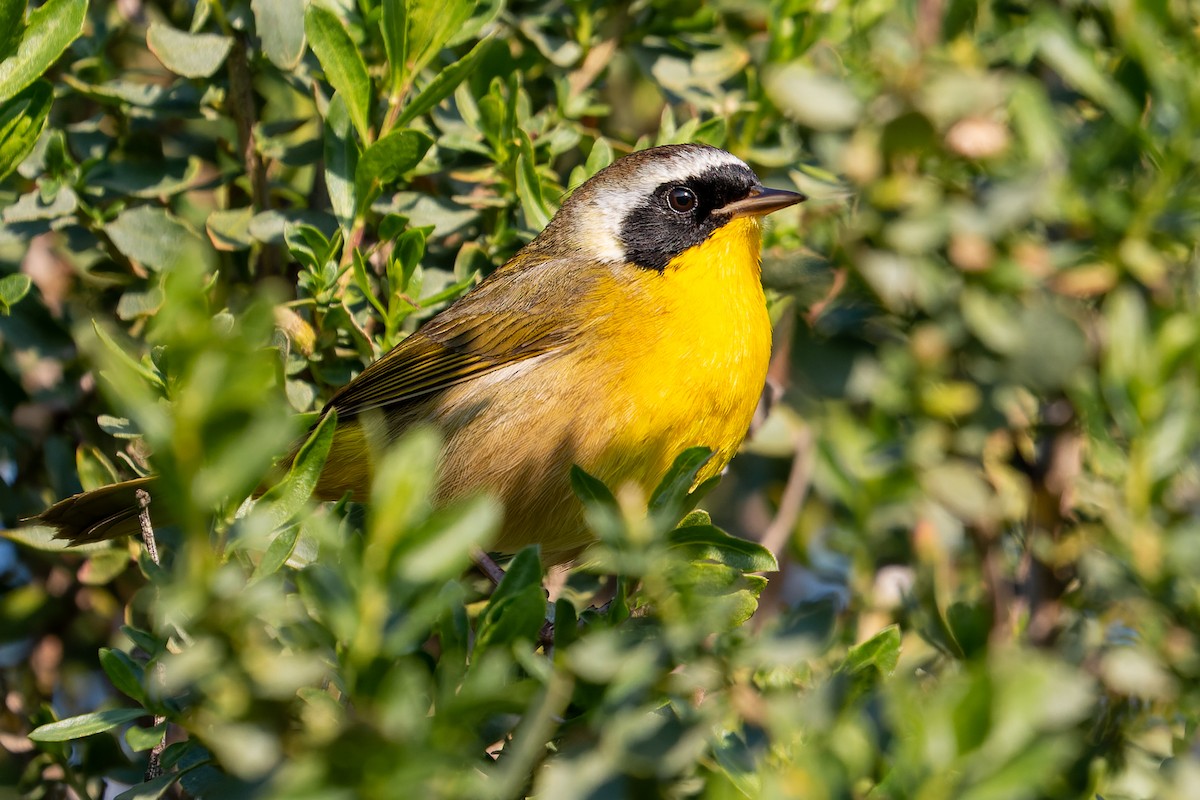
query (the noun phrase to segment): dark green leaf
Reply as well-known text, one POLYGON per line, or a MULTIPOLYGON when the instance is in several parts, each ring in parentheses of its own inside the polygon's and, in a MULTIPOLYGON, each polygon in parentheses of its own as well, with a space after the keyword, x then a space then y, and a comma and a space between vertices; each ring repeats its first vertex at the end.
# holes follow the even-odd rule
POLYGON ((141 704, 145 704, 146 698, 143 680, 143 667, 122 651, 110 648, 101 648, 99 656, 101 666, 116 689, 141 704))
POLYGON ((151 749, 161 743, 166 733, 168 723, 164 722, 148 728, 133 725, 126 729, 124 738, 134 752, 143 752, 151 749))
POLYGON ((651 495, 648 505, 649 512, 664 519, 669 519, 672 525, 682 514, 686 506, 687 496, 699 473, 712 457, 712 451, 704 447, 692 447, 679 454, 662 480, 651 495))
POLYGON ((378 195, 381 188, 393 183, 417 166, 433 144, 433 140, 426 134, 413 130, 400 130, 391 133, 375 142, 363 152, 355 170, 355 190, 360 209, 365 209, 378 195))
POLYGON ((490 649, 509 645, 519 641, 535 643, 545 619, 546 601, 540 586, 529 586, 487 607, 479 622, 473 659, 478 659, 490 649))
POLYGON ((166 645, 149 632, 127 625, 122 625, 121 630, 133 643, 151 657, 153 657, 160 653, 166 645))
POLYGON ((562 652, 576 641, 580 635, 578 619, 574 605, 570 601, 560 597, 554 604, 554 646, 557 651, 562 652))
POLYGON ((177 771, 169 772, 144 783, 134 786, 118 795, 112 800, 157 800, 167 795, 168 790, 177 782, 198 765, 192 765, 177 771))
POLYGON ((27 4, 24 0, 0 0, 0 60, 8 58, 13 52, 25 29, 25 21, 24 16, 27 4))
POLYGON ((618 507, 615 499, 605 484, 587 473, 575 464, 571 470, 570 476, 572 488, 576 496, 588 506, 599 506, 616 511, 618 507))
POLYGON ((495 604, 508 596, 517 594, 532 585, 541 588, 542 570, 538 546, 527 546, 517 553, 507 566, 504 577, 491 596, 491 604, 495 604))
POLYGON ((668 535, 668 542, 673 546, 683 549, 690 558, 708 560, 746 572, 772 572, 778 569, 777 561, 771 552, 759 544, 733 536, 712 525, 694 525, 672 529, 668 535))

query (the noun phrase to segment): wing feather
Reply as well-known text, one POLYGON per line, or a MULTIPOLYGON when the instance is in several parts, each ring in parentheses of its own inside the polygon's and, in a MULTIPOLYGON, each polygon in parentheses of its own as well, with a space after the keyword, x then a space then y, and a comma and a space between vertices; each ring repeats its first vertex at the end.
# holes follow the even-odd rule
MULTIPOLYGON (((373 409, 395 408, 518 362, 560 350, 574 342, 588 320, 574 308, 580 304, 562 302, 562 281, 579 277, 565 274, 566 261, 531 263, 511 262, 371 365, 337 393, 325 407, 337 409, 340 421, 373 409), (516 279, 533 269, 547 273, 536 281, 516 279)), ((577 296, 582 288, 576 279, 568 292, 577 296)))

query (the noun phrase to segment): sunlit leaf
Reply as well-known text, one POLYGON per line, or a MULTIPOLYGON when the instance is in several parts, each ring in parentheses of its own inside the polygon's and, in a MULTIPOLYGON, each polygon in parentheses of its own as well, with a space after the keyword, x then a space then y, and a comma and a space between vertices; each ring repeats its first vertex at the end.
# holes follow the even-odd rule
POLYGON ((110 709, 88 713, 40 726, 29 733, 29 738, 37 742, 57 742, 77 739, 104 732, 144 716, 148 713, 140 709, 110 709))
POLYGON ((350 119, 358 133, 361 143, 371 142, 370 126, 371 94, 370 80, 361 56, 342 23, 336 15, 321 5, 311 4, 305 9, 304 28, 309 43, 321 64, 327 79, 346 104, 350 119))
MULTIPOLYGON (((8 101, 32 83, 54 64, 65 50, 81 33, 87 8, 87 0, 49 0, 29 14, 16 51, 0 62, 0 104, 8 101)), ((16 16, 11 13, 6 15, 11 19, 16 16)))
POLYGON ((166 67, 176 74, 190 78, 207 78, 220 68, 233 46, 233 38, 214 34, 189 34, 160 23, 152 23, 147 30, 147 46, 166 67))

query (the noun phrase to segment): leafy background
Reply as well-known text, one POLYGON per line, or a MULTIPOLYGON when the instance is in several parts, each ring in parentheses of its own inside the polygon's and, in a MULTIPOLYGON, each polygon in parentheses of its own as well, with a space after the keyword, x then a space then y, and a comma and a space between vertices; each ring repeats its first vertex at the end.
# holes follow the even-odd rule
POLYGON ((1197 736, 1200 525, 1197 232, 1200 227, 1200 64, 1195 6, 1182 2, 689 2, 307 0, 49 0, 39 8, 0 1, 0 509, 8 540, 0 542, 0 785, 0 796, 392 797, 556 797, 1188 798, 1200 796, 1197 736), (602 544, 592 564, 550 577, 557 602, 547 608, 536 556, 522 553, 497 591, 466 570, 469 545, 485 540, 497 510, 485 500, 433 513, 423 504, 437 438, 418 431, 386 463, 369 507, 308 507, 305 488, 326 441, 320 428, 282 488, 252 507, 241 504, 331 391, 529 241, 573 185, 631 148, 672 141, 710 141, 747 159, 769 185, 801 188, 812 200, 773 219, 763 263, 777 327, 771 412, 705 505, 717 524, 776 553, 778 573, 766 551, 728 538, 687 506, 687 459, 646 520, 634 499, 575 476, 602 544), (130 541, 67 553, 19 519, 70 493, 148 471, 163 475, 152 506, 175 508, 181 525, 160 532, 161 565, 130 541), (166 735, 162 776, 142 784, 150 752, 166 735))

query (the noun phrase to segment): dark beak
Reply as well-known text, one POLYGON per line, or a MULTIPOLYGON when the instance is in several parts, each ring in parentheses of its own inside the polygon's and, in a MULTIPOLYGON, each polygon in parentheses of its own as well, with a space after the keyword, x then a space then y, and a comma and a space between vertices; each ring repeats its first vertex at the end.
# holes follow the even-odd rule
POLYGON ((802 202, 809 198, 805 195, 800 193, 782 190, 763 188, 757 188, 744 198, 734 201, 714 210, 714 214, 728 215, 733 218, 753 216, 762 216, 802 202))

